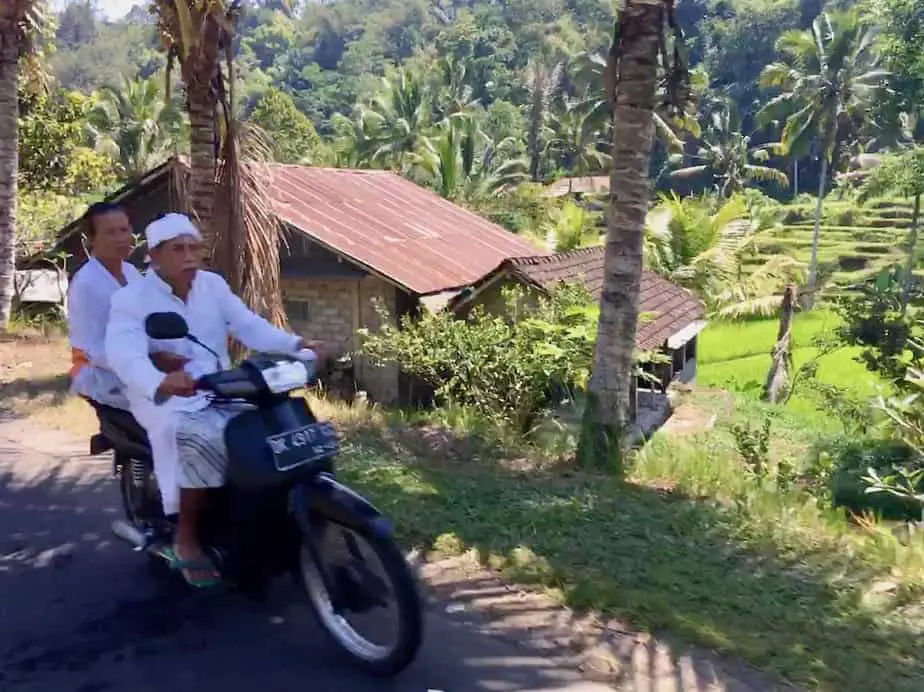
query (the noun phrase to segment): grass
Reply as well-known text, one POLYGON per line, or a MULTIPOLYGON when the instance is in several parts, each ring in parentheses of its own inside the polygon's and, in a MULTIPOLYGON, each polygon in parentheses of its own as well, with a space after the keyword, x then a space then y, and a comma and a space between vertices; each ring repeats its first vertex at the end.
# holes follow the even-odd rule
MULTIPOLYGON (((732 423, 774 418, 773 458, 802 458, 818 435, 794 411, 768 408, 746 396, 735 396, 733 408, 722 405, 718 394, 700 393, 689 403, 718 412, 717 428, 691 437, 658 436, 632 463, 629 481, 622 484, 606 474, 579 470, 558 458, 557 451, 514 448, 492 427, 460 412, 445 412, 436 424, 432 416, 382 412, 374 408, 315 401, 317 413, 336 422, 346 442, 340 470, 346 482, 371 498, 394 520, 404 544, 443 554, 473 551, 510 581, 545 590, 572 607, 590 610, 734 656, 813 690, 912 692, 924 677, 924 613, 914 611, 924 573, 924 546, 903 547, 888 531, 874 525, 859 530, 834 511, 823 510, 803 492, 778 492, 771 479, 761 481, 746 474, 729 430, 732 423)), ((59 376, 66 362, 61 344, 49 340, 0 343, 0 364, 12 354, 29 367, 29 381, 47 383, 27 388, 17 370, 0 372, 0 400, 5 408, 74 430, 77 404, 62 394, 59 376)), ((703 338, 704 370, 759 356, 758 346, 743 344, 740 335, 716 325, 703 338)), ((797 344, 806 349, 810 334, 829 328, 823 313, 800 316, 797 344)), ((755 321, 752 336, 773 340, 773 328, 755 321)))
MULTIPOLYGON (((709 325, 700 336, 698 364, 698 382, 704 386, 719 387, 752 396, 759 396, 771 363, 771 353, 777 337, 778 320, 774 318, 741 322, 716 322, 709 325)), ((840 387, 848 393, 858 398, 870 398, 876 394, 880 383, 856 358, 860 349, 843 347, 820 358, 817 376, 820 381, 840 387)), ((837 314, 821 309, 806 313, 797 313, 793 323, 793 359, 795 369, 818 355, 819 349, 813 345, 816 339, 832 334, 841 323, 837 314)), ((809 397, 810 392, 797 390, 788 407, 808 418, 822 421, 828 429, 837 422, 817 413, 817 402, 809 397)))
MULTIPOLYGON (((859 533, 835 512, 822 511, 806 494, 784 494, 743 474, 724 421, 717 431, 687 441, 660 438, 634 462, 630 483, 571 468, 540 469, 481 450, 473 454, 470 441, 443 434, 435 447, 424 441, 427 436, 380 413, 352 411, 341 423, 350 446, 342 467, 344 477, 394 518, 406 544, 450 554, 470 549, 512 581, 540 586, 574 608, 595 610, 656 632, 668 630, 687 642, 708 646, 816 690, 918 690, 924 670, 924 644, 902 605, 920 593, 924 549, 906 549, 881 528, 859 533), (462 444, 465 453, 453 453, 455 443, 462 444)), ((328 405, 326 413, 337 420, 340 408, 328 405)))

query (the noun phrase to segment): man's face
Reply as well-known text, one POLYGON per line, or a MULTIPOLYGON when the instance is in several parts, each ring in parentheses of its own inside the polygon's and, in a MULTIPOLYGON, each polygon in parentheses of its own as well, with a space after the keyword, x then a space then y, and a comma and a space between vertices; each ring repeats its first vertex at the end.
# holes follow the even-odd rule
POLYGON ((133 247, 132 229, 127 215, 119 210, 113 210, 94 216, 91 220, 93 227, 93 234, 90 241, 93 254, 100 259, 109 260, 124 260, 131 254, 133 247))
POLYGON ((193 280, 203 258, 203 243, 193 236, 183 235, 171 240, 166 241, 150 251, 151 258, 161 277, 169 283, 177 285, 187 284, 193 280))

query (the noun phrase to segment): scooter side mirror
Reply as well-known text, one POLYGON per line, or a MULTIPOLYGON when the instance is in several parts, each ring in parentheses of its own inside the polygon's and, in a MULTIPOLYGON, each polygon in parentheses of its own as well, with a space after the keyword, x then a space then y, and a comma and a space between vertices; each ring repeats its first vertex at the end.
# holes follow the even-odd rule
POLYGON ((156 312, 148 315, 145 321, 145 330, 148 336, 155 339, 169 340, 178 339, 186 339, 189 335, 189 331, 188 324, 182 316, 174 312, 156 312))

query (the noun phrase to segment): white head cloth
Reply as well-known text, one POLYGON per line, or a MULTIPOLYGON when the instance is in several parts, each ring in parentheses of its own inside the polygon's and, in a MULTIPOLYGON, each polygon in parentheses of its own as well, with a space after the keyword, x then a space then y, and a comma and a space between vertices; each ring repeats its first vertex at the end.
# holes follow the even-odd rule
POLYGON ((147 246, 149 251, 166 242, 185 235, 201 240, 201 235, 198 229, 186 215, 178 213, 168 213, 152 222, 147 227, 145 231, 147 246))

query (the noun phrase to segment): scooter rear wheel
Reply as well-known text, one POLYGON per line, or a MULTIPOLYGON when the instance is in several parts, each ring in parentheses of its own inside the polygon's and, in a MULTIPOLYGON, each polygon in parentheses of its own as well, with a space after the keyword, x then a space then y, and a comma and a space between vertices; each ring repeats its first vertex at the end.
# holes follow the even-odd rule
MULTIPOLYGON (((332 524, 328 528, 334 531, 346 531, 369 547, 383 569, 383 576, 397 611, 397 636, 391 646, 380 645, 370 641, 354 629, 344 616, 342 608, 335 606, 335 602, 342 601, 343 594, 332 595, 328 591, 318 566, 312 556, 313 552, 307 538, 303 538, 298 565, 299 582, 309 599, 314 615, 330 640, 358 667, 373 675, 386 677, 395 676, 407 667, 415 658, 421 644, 423 629, 423 609, 415 577, 402 552, 392 539, 365 532, 357 532, 332 524)), ((326 565, 336 588, 342 586, 330 565, 326 565)))

